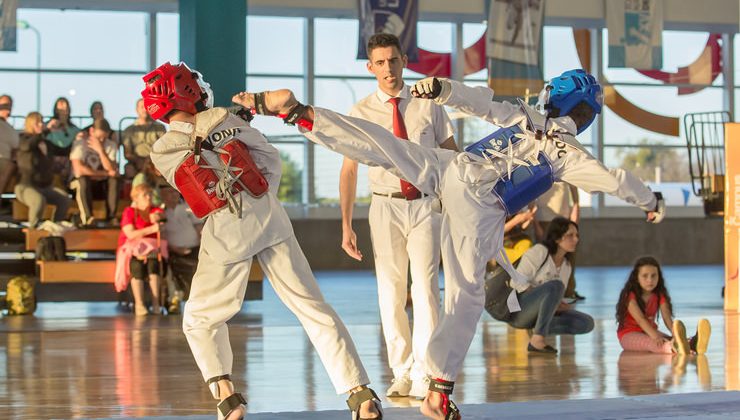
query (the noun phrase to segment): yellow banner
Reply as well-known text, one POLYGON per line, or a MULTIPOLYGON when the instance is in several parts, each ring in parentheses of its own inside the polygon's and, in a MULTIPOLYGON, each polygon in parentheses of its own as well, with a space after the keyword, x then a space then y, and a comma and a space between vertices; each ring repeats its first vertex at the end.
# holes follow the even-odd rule
POLYGON ((739 298, 740 290, 738 286, 738 273, 740 230, 740 123, 725 123, 725 157, 726 161, 725 186, 724 226, 725 264, 725 311, 740 312, 739 298))

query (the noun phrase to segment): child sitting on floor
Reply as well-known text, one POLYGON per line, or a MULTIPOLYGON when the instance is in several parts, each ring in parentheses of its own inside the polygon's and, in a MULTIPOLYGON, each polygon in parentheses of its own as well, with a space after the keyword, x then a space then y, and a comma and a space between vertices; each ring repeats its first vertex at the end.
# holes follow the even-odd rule
POLYGON ((647 256, 637 260, 620 294, 616 309, 618 328, 617 332, 620 344, 624 350, 669 354, 674 353, 687 354, 693 351, 698 354, 706 353, 711 330, 709 320, 701 319, 698 324, 697 333, 687 341, 685 326, 680 320, 673 320, 671 299, 666 287, 664 278, 659 263, 655 258, 647 256), (672 337, 659 331, 656 320, 659 311, 667 328, 673 332, 672 337))

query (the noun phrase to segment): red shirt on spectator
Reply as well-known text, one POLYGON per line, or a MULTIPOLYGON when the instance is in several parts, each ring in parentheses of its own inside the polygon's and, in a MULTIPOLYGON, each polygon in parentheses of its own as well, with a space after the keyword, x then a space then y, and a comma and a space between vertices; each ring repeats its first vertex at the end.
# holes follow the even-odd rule
MULTIPOLYGON (((120 225, 121 229, 127 225, 133 225, 134 229, 137 230, 151 226, 153 224, 150 220, 150 215, 156 213, 163 213, 162 208, 151 206, 148 213, 145 218, 141 216, 141 212, 136 210, 134 207, 127 207, 123 212, 120 225)), ((118 245, 119 247, 126 242, 127 238, 122 230, 119 236, 118 245)), ((144 236, 147 237, 156 239, 157 235, 155 233, 144 236)))
MULTIPOLYGON (((660 306, 665 302, 665 296, 661 295, 659 300, 657 293, 652 293, 645 306, 645 311, 644 315, 655 329, 658 329, 657 323, 655 322, 656 316, 660 306)), ((624 335, 633 332, 640 332, 645 333, 643 330, 631 314, 627 312, 623 323, 618 328, 618 338, 621 340, 624 335)), ((632 301, 637 299, 633 291, 628 297, 628 301, 632 301)))

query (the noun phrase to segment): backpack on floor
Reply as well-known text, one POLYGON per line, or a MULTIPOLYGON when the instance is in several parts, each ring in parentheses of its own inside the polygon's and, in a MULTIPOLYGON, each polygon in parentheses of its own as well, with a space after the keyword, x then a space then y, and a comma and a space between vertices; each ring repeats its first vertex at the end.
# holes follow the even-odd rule
POLYGON ((32 280, 25 276, 18 276, 9 280, 7 285, 6 302, 9 315, 19 315, 34 314, 36 307, 36 303, 35 286, 32 280))
POLYGON ((39 261, 66 261, 66 244, 63 237, 55 236, 47 236, 49 237, 40 238, 37 243, 36 248, 36 259, 39 261))

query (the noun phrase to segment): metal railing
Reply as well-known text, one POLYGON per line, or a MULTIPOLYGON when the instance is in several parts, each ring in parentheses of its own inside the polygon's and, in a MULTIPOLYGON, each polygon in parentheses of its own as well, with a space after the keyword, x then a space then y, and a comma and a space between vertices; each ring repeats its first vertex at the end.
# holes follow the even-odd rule
POLYGON ((725 161, 724 150, 724 124, 730 121, 730 113, 726 111, 694 113, 687 114, 683 117, 684 131, 689 159, 689 173, 694 194, 706 200, 711 199, 716 199, 724 190, 725 161))

